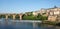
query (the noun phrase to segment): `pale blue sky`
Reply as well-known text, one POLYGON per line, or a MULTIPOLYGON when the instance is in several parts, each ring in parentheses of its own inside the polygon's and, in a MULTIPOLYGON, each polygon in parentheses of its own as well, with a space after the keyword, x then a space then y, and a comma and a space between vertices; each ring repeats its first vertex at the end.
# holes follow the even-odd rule
POLYGON ((60 7, 60 0, 0 0, 0 13, 17 13, 26 12, 39 10, 42 8, 50 8, 54 6, 55 5, 59 7, 60 7))

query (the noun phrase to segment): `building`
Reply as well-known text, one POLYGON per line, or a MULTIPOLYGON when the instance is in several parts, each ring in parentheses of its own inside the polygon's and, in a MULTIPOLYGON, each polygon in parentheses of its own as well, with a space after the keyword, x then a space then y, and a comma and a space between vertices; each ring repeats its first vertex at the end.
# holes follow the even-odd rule
POLYGON ((31 12, 26 12, 25 15, 28 16, 32 14, 31 12))
POLYGON ((36 16, 39 14, 40 14, 44 16, 48 16, 48 21, 60 21, 60 15, 59 17, 60 13, 60 8, 59 8, 55 6, 54 8, 44 9, 39 10, 41 11, 37 11, 33 12, 33 15, 36 16))
POLYGON ((36 11, 34 12, 33 13, 34 16, 38 16, 38 14, 36 11))
POLYGON ((48 21, 56 21, 57 17, 58 16, 48 16, 48 21))
POLYGON ((48 17, 48 21, 56 21, 60 20, 60 17, 58 17, 60 14, 60 8, 50 8, 49 14, 48 17))
POLYGON ((41 8, 43 9, 40 10, 40 14, 43 15, 43 13, 46 13, 46 9, 41 8))

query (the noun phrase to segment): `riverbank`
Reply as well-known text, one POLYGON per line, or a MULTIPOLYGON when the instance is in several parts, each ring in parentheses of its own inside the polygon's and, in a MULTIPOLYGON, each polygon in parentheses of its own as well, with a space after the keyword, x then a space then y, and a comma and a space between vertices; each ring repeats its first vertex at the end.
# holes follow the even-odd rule
POLYGON ((55 26, 59 26, 60 28, 60 23, 48 21, 42 21, 42 24, 46 24, 55 26))

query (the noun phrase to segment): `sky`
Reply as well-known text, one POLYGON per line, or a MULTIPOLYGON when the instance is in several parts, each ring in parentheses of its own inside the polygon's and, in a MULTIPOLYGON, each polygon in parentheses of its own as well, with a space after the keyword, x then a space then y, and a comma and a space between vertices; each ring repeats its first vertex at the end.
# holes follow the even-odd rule
POLYGON ((55 6, 56 5, 58 7, 60 7, 60 0, 0 0, 0 13, 21 13, 34 11, 40 10, 42 8, 51 8, 55 6))

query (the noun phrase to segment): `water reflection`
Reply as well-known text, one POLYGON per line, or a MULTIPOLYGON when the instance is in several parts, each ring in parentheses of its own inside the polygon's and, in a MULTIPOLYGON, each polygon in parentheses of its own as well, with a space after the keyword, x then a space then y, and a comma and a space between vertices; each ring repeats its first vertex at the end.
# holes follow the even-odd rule
POLYGON ((3 19, 5 20, 1 19, 3 20, 0 20, 0 29, 60 29, 60 27, 50 25, 46 24, 44 24, 33 22, 17 22, 16 20, 16 22, 9 20, 3 19))

